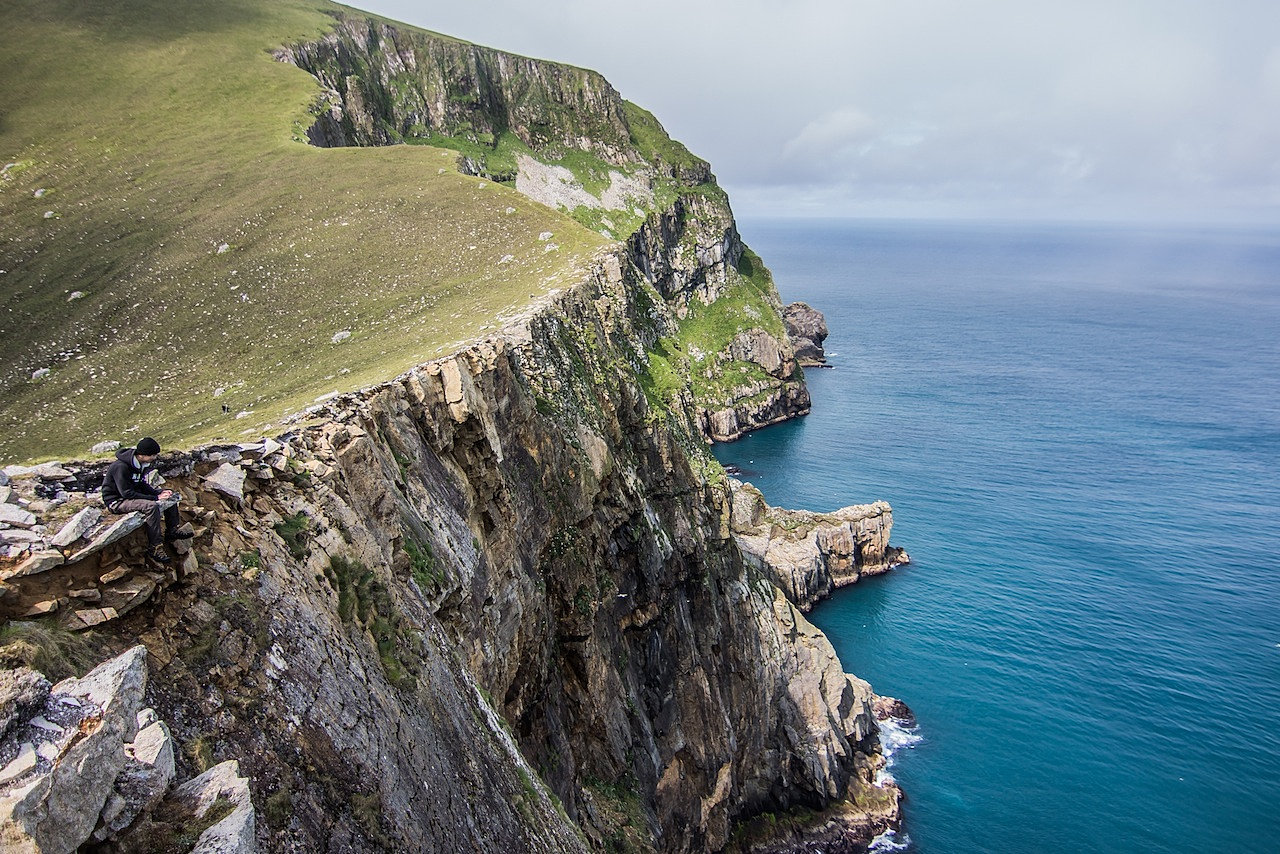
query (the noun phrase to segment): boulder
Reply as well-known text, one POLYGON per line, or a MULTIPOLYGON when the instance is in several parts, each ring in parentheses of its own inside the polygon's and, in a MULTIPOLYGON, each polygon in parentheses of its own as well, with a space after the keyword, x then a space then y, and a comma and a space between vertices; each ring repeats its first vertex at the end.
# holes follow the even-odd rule
POLYGON ((238 504, 244 501, 245 472, 237 466, 229 463, 224 463, 204 478, 206 484, 216 491, 232 499, 238 504))
POLYGON ((213 767, 179 787, 175 793, 175 797, 194 806, 194 818, 201 819, 220 798, 229 800, 234 807, 231 813, 205 830, 198 839, 190 854, 252 854, 256 852, 255 819, 251 799, 248 779, 240 776, 238 762, 230 760, 213 767))
POLYGON ((80 539, 102 519, 102 513, 98 508, 90 506, 82 509, 69 521, 61 528, 51 541, 52 545, 59 548, 65 548, 80 539))
POLYGON ((15 494, 12 488, 6 485, 2 485, 0 488, 0 504, 16 503, 17 499, 15 494))
POLYGON ((114 440, 106 440, 93 445, 90 452, 95 455, 100 455, 110 453, 118 450, 121 446, 121 442, 114 440))
POLYGON ((29 720, 42 708, 50 692, 50 683, 43 675, 24 667, 8 670, 0 670, 0 740, 16 726, 29 720))
POLYGON ((141 514, 136 512, 131 512, 121 518, 105 530, 98 534, 90 544, 83 549, 68 557, 68 562, 77 562, 89 556, 122 539, 143 526, 145 521, 141 514))
MULTIPOLYGON (((153 807, 167 792, 175 777, 175 762, 172 736, 166 724, 159 720, 154 720, 140 729, 133 742, 125 746, 126 760, 124 768, 115 782, 115 789, 103 811, 101 824, 94 833, 94 838, 101 840, 113 838, 132 824, 139 815, 153 807)), ((156 717, 154 711, 147 709, 137 715, 137 723, 156 717)))

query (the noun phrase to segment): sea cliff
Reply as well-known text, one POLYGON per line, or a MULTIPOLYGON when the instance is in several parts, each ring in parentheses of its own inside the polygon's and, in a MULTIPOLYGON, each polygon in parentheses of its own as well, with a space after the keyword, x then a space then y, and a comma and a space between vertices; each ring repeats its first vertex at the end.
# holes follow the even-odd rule
MULTIPOLYGON (((805 412, 809 402, 767 269, 740 241, 726 198, 690 160, 642 145, 635 112, 594 76, 345 16, 323 40, 281 49, 280 58, 311 58, 329 94, 319 100, 313 142, 395 142, 410 114, 432 134, 456 133, 456 97, 386 100, 367 81, 419 73, 472 82, 471 123, 487 115, 496 131, 547 128, 525 140, 516 170, 553 166, 574 139, 648 188, 652 198, 616 245, 599 253, 581 282, 536 301, 490 336, 383 383, 317 403, 268 439, 167 453, 161 469, 195 535, 169 570, 145 564, 127 516, 46 537, 81 508, 92 508, 105 463, 11 470, 13 498, 36 512, 19 527, 36 535, 6 542, 0 610, 23 633, 43 631, 54 648, 87 644, 98 658, 143 644, 150 667, 145 699, 173 734, 179 779, 236 759, 253 797, 255 847, 271 851, 446 849, 459 841, 481 850, 548 851, 608 850, 713 851, 747 843, 733 831, 755 816, 787 812, 809 816, 826 843, 857 846, 897 821, 899 790, 875 775, 882 763, 870 685, 844 672, 828 640, 801 613, 846 569, 888 565, 891 511, 881 503, 857 522, 810 513, 804 526, 846 530, 852 545, 813 579, 788 581, 780 551, 751 545, 765 511, 716 465, 706 443, 805 412)), ((103 834, 127 851, 131 828, 103 834)), ((31 784, 21 774, 7 781, 0 795, 31 784)))

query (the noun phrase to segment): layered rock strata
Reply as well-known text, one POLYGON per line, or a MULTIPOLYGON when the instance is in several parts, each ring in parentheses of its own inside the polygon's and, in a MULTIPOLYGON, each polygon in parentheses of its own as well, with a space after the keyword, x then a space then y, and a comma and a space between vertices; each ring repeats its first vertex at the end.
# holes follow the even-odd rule
POLYGON ((266 850, 308 850, 339 843, 389 851, 461 831, 481 846, 565 851, 603 843, 625 829, 661 851, 716 850, 725 844, 735 821, 758 812, 897 797, 873 783, 878 750, 869 689, 844 675, 828 641, 733 539, 733 496, 691 425, 651 405, 642 385, 646 346, 652 343, 652 285, 619 254, 603 258, 593 277, 501 336, 367 391, 330 400, 279 442, 209 449, 166 459, 166 478, 202 530, 194 543, 197 571, 161 599, 112 623, 116 636, 144 641, 159 664, 154 700, 183 744, 212 745, 213 759, 239 757, 259 802, 288 803, 260 823, 259 838, 266 850), (222 488, 228 466, 241 472, 239 493, 222 488))

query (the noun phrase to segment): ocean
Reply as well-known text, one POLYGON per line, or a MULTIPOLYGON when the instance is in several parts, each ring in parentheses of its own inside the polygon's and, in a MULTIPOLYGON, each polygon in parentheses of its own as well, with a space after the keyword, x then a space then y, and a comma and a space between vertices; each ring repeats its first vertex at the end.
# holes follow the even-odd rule
POLYGON ((1280 852, 1280 231, 1104 226, 743 219, 740 233, 772 269, 784 301, 805 300, 825 313, 831 332, 826 346, 833 369, 809 369, 812 414, 715 448, 775 505, 822 510, 884 498, 894 507, 893 542, 911 552, 913 565, 839 591, 810 616, 829 635, 847 670, 909 704, 919 718, 915 739, 895 750, 891 772, 907 792, 904 832, 881 844, 923 852, 1280 852))

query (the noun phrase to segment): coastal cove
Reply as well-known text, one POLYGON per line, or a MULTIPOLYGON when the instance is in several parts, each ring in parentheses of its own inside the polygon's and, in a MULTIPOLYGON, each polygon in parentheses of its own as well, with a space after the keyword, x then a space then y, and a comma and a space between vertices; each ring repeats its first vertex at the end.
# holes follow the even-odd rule
POLYGON ((804 300, 825 313, 831 332, 825 346, 834 370, 808 370, 812 414, 715 448, 774 504, 820 511, 880 499, 893 504, 896 542, 911 552, 913 564, 838 592, 811 615, 834 643, 844 668, 912 706, 923 741, 899 752, 893 773, 905 791, 906 832, 919 852, 1038 851, 1263 851, 1280 835, 1273 795, 1280 790, 1280 470, 1280 240, 1273 233, 1105 227, 746 219, 739 226, 746 242, 768 259, 784 301, 804 300))

